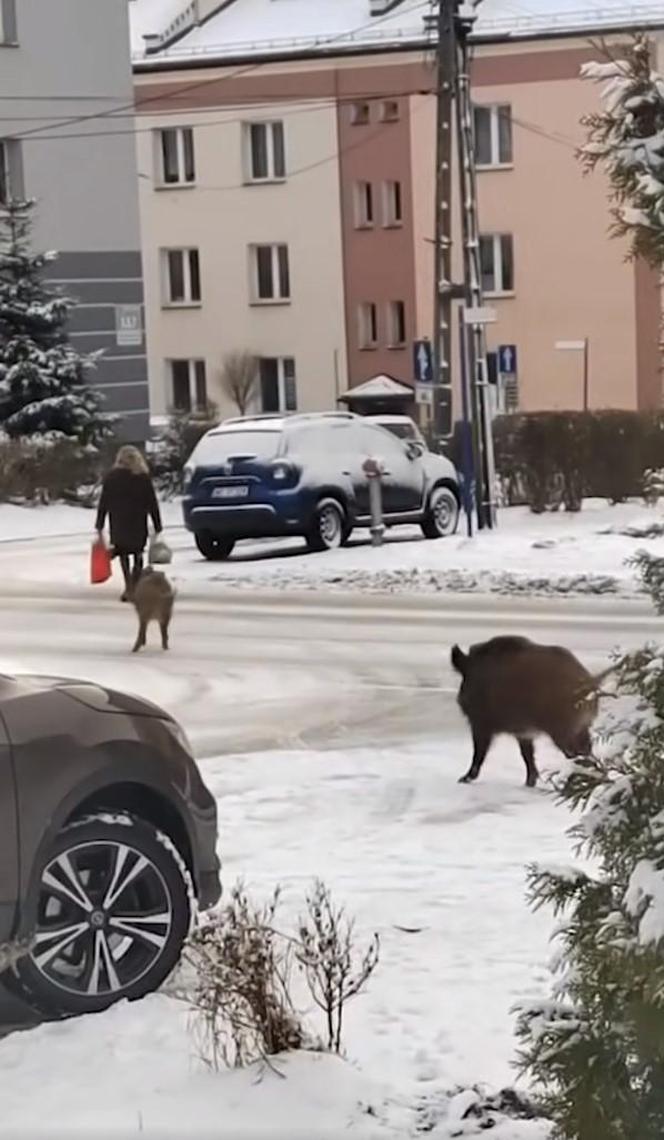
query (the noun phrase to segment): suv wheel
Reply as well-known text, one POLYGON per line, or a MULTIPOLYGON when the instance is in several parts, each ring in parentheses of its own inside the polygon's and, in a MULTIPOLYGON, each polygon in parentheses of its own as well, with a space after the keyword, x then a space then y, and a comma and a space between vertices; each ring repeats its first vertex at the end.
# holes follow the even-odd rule
POLYGON ((196 545, 199 551, 207 560, 216 561, 221 561, 226 559, 230 556, 235 545, 235 539, 231 538, 216 536, 207 531, 196 532, 194 536, 196 545))
POLYGON ((459 502, 453 490, 448 487, 439 487, 434 489, 430 497, 428 506, 421 525, 423 533, 426 538, 434 539, 453 535, 457 528, 459 516, 459 502))
POLYGON ((158 988, 176 965, 191 924, 193 892, 190 876, 182 859, 170 840, 148 823, 134 816, 110 814, 78 820, 61 830, 37 871, 38 881, 37 915, 30 916, 34 942, 30 953, 16 963, 12 980, 25 999, 43 1015, 54 1017, 99 1012, 120 999, 137 999, 158 988))
POLYGON ((335 499, 324 499, 317 505, 313 522, 307 537, 307 542, 310 550, 318 552, 335 549, 341 546, 344 539, 345 529, 345 519, 343 509, 335 499))

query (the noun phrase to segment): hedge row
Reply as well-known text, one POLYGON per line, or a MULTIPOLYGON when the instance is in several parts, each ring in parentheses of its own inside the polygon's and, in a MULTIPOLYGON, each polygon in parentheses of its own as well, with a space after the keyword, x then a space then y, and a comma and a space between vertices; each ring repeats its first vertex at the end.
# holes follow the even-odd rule
POLYGON ((647 413, 613 410, 592 412, 543 412, 498 417, 494 424, 494 443, 497 469, 506 501, 511 504, 526 503, 537 513, 564 505, 568 510, 579 511, 584 497, 599 497, 617 503, 642 493, 644 475, 647 470, 664 468, 664 412, 647 413))

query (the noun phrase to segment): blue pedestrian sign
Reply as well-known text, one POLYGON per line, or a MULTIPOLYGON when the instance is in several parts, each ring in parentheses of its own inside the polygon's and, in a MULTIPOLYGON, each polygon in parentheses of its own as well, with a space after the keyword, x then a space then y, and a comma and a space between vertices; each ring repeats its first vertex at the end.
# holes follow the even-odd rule
POLYGON ((433 374, 432 349, 430 341, 425 339, 421 339, 413 342, 413 361, 415 379, 418 384, 429 384, 433 382, 433 374))
POLYGON ((517 370, 517 350, 515 345, 501 345, 498 349, 498 369, 500 374, 504 376, 511 376, 516 374, 517 370))

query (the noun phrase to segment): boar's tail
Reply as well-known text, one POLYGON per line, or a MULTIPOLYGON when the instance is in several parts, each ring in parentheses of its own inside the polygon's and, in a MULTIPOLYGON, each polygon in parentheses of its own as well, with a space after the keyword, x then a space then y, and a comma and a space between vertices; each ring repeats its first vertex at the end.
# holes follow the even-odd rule
POLYGON ((462 651, 458 645, 453 645, 451 652, 451 663, 453 668, 463 677, 465 676, 468 658, 466 654, 462 651))

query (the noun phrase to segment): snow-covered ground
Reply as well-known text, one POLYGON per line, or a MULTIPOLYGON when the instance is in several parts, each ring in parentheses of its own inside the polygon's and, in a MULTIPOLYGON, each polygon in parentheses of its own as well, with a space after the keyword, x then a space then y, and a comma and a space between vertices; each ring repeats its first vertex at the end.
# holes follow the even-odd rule
MULTIPOLYGON (((302 540, 239 543, 226 563, 208 563, 197 553, 191 536, 182 527, 179 503, 167 503, 163 509, 167 534, 176 554, 171 572, 178 584, 192 590, 220 588, 360 590, 370 592, 432 593, 450 591, 515 594, 635 594, 638 587, 628 560, 641 547, 664 556, 664 537, 643 537, 655 524, 664 527, 664 515, 637 502, 611 507, 600 501, 588 501, 580 514, 555 513, 535 516, 522 507, 500 511, 498 529, 466 538, 463 520, 456 537, 427 542, 416 528, 398 528, 388 533, 385 545, 373 550, 367 532, 354 533, 348 548, 321 554, 307 554, 302 540)), ((0 506, 0 555, 7 577, 83 586, 88 577, 88 544, 94 520, 92 511, 71 507, 27 508, 0 506), (47 540, 40 558, 39 542, 47 540)), ((101 588, 113 591, 118 583, 101 588)))
MULTIPOLYGON (((555 862, 568 859, 567 817, 544 790, 524 789, 521 757, 512 742, 498 743, 477 786, 459 786, 455 781, 468 760, 466 736, 396 748, 284 752, 224 757, 204 763, 205 778, 218 799, 221 829, 220 848, 227 885, 240 877, 257 897, 266 897, 276 883, 284 885, 283 924, 293 920, 312 876, 322 876, 357 920, 358 944, 376 930, 381 937, 381 962, 366 994, 350 1005, 346 1029, 347 1063, 305 1054, 278 1064, 282 1077, 269 1072, 215 1073, 204 1070, 187 1027, 187 1011, 166 993, 100 1015, 16 1034, 0 1043, 2 1102, 0 1136, 88 1135, 104 1123, 104 1135, 181 1136, 184 1128, 197 1136, 327 1138, 347 1133, 356 1137, 415 1136, 422 1128, 439 1137, 482 1135, 477 1121, 458 1122, 467 1100, 453 1094, 479 1082, 495 1090, 514 1082, 513 1002, 546 988, 550 915, 530 913, 524 899, 524 867, 532 859, 555 862)), ((498 1119, 492 1134, 501 1140, 545 1140, 547 1127, 534 1121, 510 1122, 498 1119)), ((317 1027, 314 1011, 305 1011, 311 1026, 317 1027)))

